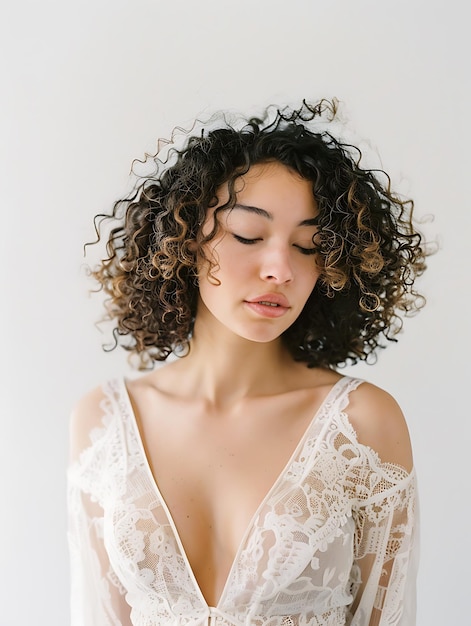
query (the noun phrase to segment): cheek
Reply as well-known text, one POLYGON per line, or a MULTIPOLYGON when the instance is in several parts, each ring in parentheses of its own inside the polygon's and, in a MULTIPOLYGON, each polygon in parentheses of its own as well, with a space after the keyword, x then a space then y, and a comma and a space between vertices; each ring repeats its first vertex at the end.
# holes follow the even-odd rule
POLYGON ((321 272, 317 267, 313 271, 312 267, 309 271, 306 271, 306 277, 303 283, 303 296, 304 304, 306 303, 314 289, 319 279, 321 272))
POLYGON ((227 283, 239 280, 244 276, 255 272, 257 265, 257 260, 252 257, 248 249, 244 255, 241 249, 240 244, 235 241, 231 241, 226 238, 222 238, 207 250, 206 255, 209 260, 200 264, 197 272, 202 273, 209 270, 211 275, 222 283, 227 283))
POLYGON ((317 281, 319 277, 318 273, 316 273, 309 282, 306 283, 305 296, 305 300, 307 301, 314 289, 317 283, 317 281))
POLYGON ((204 246, 203 249, 204 256, 199 253, 197 260, 197 272, 200 284, 203 282, 208 282, 214 284, 218 282, 215 276, 219 271, 220 267, 220 256, 216 249, 217 247, 217 242, 212 241, 204 246))
POLYGON ((303 276, 303 281, 306 286, 311 284, 311 289, 314 287, 321 273, 321 269, 318 264, 315 258, 307 257, 308 261, 304 259, 299 269, 299 275, 303 276))

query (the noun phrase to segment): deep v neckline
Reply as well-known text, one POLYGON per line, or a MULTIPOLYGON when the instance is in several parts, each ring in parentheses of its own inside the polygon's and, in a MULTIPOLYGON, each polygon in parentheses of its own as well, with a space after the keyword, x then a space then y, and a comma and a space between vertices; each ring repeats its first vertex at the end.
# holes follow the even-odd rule
POLYGON ((125 407, 131 424, 132 430, 137 442, 141 458, 141 463, 165 513, 189 575, 200 599, 206 609, 214 608, 219 609, 223 604, 234 569, 237 565, 242 551, 254 527, 255 520, 284 477, 288 469, 299 455, 314 425, 330 400, 349 378, 348 376, 342 376, 329 390, 312 417, 295 447, 292 453, 273 483, 255 510, 240 540, 224 583, 222 591, 215 605, 208 604, 194 573, 172 514, 161 492, 151 467, 141 434, 136 416, 127 387, 125 377, 120 379, 125 407))

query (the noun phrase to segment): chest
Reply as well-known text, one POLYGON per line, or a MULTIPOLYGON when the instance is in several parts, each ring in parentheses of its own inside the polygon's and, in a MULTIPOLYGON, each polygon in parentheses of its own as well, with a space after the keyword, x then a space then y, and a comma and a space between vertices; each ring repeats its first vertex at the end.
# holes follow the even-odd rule
MULTIPOLYGON (((117 570, 124 579, 130 571, 144 571, 150 585, 160 589, 163 579, 170 589, 181 589, 186 585, 185 595, 197 594, 209 607, 230 601, 233 593, 272 595, 273 585, 296 586, 296 579, 306 575, 320 586, 324 572, 333 562, 340 563, 339 582, 351 565, 352 541, 348 503, 342 496, 341 475, 333 476, 328 468, 329 454, 316 448, 323 425, 310 415, 309 437, 304 432, 306 424, 284 430, 284 439, 277 430, 267 430, 264 421, 250 430, 242 426, 229 430, 214 426, 201 433, 201 420, 196 419, 193 430, 187 427, 182 434, 176 418, 167 424, 165 446, 156 445, 152 454, 147 453, 155 480, 146 465, 142 440, 130 441, 132 480, 127 480, 127 493, 122 504, 113 505, 106 514, 113 519, 111 549, 117 570), (277 455, 271 456, 276 444, 277 455)), ((147 437, 146 446, 148 451, 153 439, 147 437)), ((134 585, 134 576, 126 585, 134 585)))
POLYGON ((316 400, 311 393, 300 393, 292 397, 246 402, 231 412, 216 411, 173 404, 158 407, 153 416, 142 407, 140 428, 147 458, 156 482, 176 521, 181 528, 202 522, 215 529, 224 528, 229 551, 235 552, 240 537, 257 507, 280 476, 314 417, 316 400))

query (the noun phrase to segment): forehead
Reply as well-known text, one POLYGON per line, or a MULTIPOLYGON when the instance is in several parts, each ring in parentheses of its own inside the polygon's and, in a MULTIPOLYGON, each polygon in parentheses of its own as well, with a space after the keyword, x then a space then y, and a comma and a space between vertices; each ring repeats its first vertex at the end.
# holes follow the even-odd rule
MULTIPOLYGON (((317 203, 313 195, 312 182, 303 178, 296 172, 278 162, 254 164, 247 172, 235 180, 234 189, 238 201, 255 206, 270 212, 275 211, 292 212, 307 218, 317 215, 318 211, 317 203)), ((227 183, 218 190, 219 206, 228 201, 229 197, 228 187, 227 183)))

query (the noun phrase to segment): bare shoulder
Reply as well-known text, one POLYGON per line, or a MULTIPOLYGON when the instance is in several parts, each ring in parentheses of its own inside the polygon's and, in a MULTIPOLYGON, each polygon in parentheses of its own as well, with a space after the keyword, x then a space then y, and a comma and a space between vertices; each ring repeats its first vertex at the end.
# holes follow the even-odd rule
POLYGON ((74 407, 71 413, 69 426, 70 450, 70 461, 76 460, 82 451, 89 446, 91 442, 90 435, 94 429, 99 428, 102 424, 103 416, 104 412, 102 407, 102 403, 105 397, 102 387, 96 387, 81 398, 74 407))
POLYGON ((126 386, 128 390, 133 396, 138 397, 153 396, 157 393, 165 395, 172 395, 179 396, 185 392, 186 386, 182 386, 182 380, 188 380, 191 376, 192 372, 192 368, 188 366, 187 358, 180 358, 169 362, 161 363, 152 370, 144 374, 140 374, 135 377, 126 379, 126 386))
POLYGON ((348 406, 346 410, 350 421, 357 434, 360 443, 367 445, 376 451, 383 462, 388 462, 400 465, 408 471, 412 469, 413 462, 411 446, 408 428, 403 412, 394 398, 384 390, 370 383, 364 382, 354 391, 350 394, 348 406))

